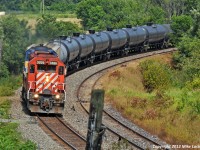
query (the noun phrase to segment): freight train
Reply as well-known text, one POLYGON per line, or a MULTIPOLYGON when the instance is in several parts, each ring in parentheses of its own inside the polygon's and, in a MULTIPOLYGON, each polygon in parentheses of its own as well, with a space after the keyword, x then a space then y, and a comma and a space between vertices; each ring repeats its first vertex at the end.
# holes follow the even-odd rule
POLYGON ((59 57, 66 65, 66 66, 71 69, 80 67, 80 63, 93 63, 95 59, 100 59, 108 60, 113 55, 126 55, 131 52, 140 51, 142 52, 152 48, 158 49, 167 48, 169 45, 169 37, 172 32, 169 24, 156 24, 148 23, 147 25, 141 26, 132 27, 131 25, 127 25, 126 28, 118 29, 107 28, 107 31, 97 32, 93 30, 89 30, 89 34, 82 34, 76 33, 71 37, 62 37, 48 42, 46 46, 52 49, 57 53, 59 57))
POLYGON ((50 41, 44 45, 37 46, 28 48, 26 52, 24 72, 23 79, 22 96, 25 100, 27 104, 28 109, 32 112, 39 113, 53 113, 62 114, 62 113, 66 99, 65 80, 66 70, 73 70, 79 68, 80 64, 86 65, 92 63, 97 60, 109 60, 113 55, 122 56, 127 55, 133 52, 141 52, 146 51, 153 48, 158 49, 167 48, 170 43, 170 35, 172 31, 169 24, 156 24, 148 23, 147 25, 132 27, 131 25, 127 25, 126 28, 118 29, 107 28, 107 31, 96 32, 93 30, 89 30, 89 34, 74 33, 72 37, 62 36, 59 38, 50 41))

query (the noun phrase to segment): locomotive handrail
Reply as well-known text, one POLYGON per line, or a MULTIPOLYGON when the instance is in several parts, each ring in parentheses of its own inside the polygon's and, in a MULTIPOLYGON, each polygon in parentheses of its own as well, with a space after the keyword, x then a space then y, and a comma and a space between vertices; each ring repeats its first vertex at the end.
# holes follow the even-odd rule
POLYGON ((63 85, 64 93, 65 97, 64 101, 66 101, 66 92, 65 87, 66 83, 60 83, 57 85, 61 84, 59 85, 63 85))
POLYGON ((27 99, 31 98, 29 96, 29 95, 32 85, 33 82, 37 82, 35 81, 29 81, 27 82, 31 84, 30 85, 27 93, 27 99))

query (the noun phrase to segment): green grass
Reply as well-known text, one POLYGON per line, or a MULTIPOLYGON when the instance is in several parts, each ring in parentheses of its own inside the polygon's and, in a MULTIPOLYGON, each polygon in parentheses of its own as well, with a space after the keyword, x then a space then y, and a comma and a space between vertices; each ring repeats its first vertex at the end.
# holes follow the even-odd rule
MULTIPOLYGON (((18 124, 14 123, 4 123, 0 122, 0 149, 3 150, 14 150, 12 149, 19 150, 35 150, 37 145, 30 141, 24 141, 20 134, 17 130, 18 124)), ((9 96, 13 95, 15 89, 16 90, 21 84, 21 76, 12 76, 8 78, 1 78, 0 81, 0 119, 8 119, 9 117, 9 110, 11 106, 11 101, 9 100, 9 96)))
MULTIPOLYGON (((198 88, 194 89, 182 88, 173 85, 169 88, 161 91, 155 90, 150 93, 145 90, 142 79, 142 75, 138 66, 140 62, 136 61, 136 62, 128 64, 124 67, 119 67, 105 75, 100 81, 103 87, 106 92, 106 101, 112 104, 116 108, 127 118, 131 120, 151 133, 157 135, 162 139, 171 144, 200 144, 200 126, 199 128, 200 120, 200 93, 198 88)), ((152 57, 153 60, 160 59, 170 63, 170 59, 166 59, 166 55, 157 57, 152 57)))
MULTIPOLYGON (((42 16, 42 14, 38 12, 38 13, 31 12, 27 12, 25 13, 15 14, 19 19, 23 19, 27 20, 32 19, 37 19, 42 16)), ((50 11, 46 11, 45 14, 51 14, 55 16, 57 18, 75 18, 77 17, 76 14, 68 12, 61 13, 61 12, 52 11, 48 12, 50 11)))
POLYGON ((17 132, 17 130, 18 124, 14 123, 0 123, 0 149, 5 150, 34 150, 36 149, 36 145, 30 141, 23 141, 21 136, 19 132, 17 132))
POLYGON ((0 104, 0 118, 8 119, 9 117, 9 112, 10 106, 11 104, 9 100, 5 100, 1 103, 0 104))
POLYGON ((20 76, 11 76, 7 78, 1 78, 0 81, 0 97, 3 96, 10 96, 14 94, 14 90, 15 90, 19 87, 20 87, 22 83, 21 79, 23 78, 20 76))

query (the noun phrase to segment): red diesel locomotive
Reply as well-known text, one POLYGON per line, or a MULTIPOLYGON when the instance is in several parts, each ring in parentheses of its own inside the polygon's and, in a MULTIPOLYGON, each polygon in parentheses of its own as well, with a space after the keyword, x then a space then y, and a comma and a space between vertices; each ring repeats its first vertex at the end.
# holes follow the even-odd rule
POLYGON ((27 107, 30 111, 32 113, 45 113, 62 114, 64 108, 64 104, 66 100, 65 80, 66 70, 65 64, 59 59, 56 53, 56 52, 49 48, 42 45, 38 46, 33 46, 29 48, 26 52, 24 69, 23 76, 22 97, 25 102, 26 100, 27 107))

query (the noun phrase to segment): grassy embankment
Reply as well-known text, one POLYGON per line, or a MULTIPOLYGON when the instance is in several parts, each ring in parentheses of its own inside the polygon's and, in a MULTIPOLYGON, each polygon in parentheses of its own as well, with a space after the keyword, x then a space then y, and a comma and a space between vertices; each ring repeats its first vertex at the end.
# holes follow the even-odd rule
POLYGON ((162 139, 166 141, 171 144, 196 144, 200 143, 200 116, 195 109, 196 107, 193 102, 198 100, 200 96, 200 92, 193 90, 191 91, 186 88, 180 88, 172 84, 169 88, 162 91, 155 90, 151 92, 147 92, 143 84, 143 76, 141 70, 140 63, 150 59, 167 64, 171 63, 171 54, 167 54, 163 55, 160 55, 154 56, 140 60, 135 61, 122 66, 118 67, 101 78, 99 82, 102 87, 106 92, 106 102, 111 104, 127 118, 129 119, 151 133, 158 135, 162 139))
MULTIPOLYGON (((19 132, 17 130, 18 124, 16 123, 4 123, 0 122, 0 149, 5 150, 18 149, 22 149, 26 150, 36 149, 36 145, 30 141, 24 141, 21 136, 19 132)), ((0 81, 0 118, 3 119, 8 119, 9 117, 9 110, 11 106, 11 102, 9 97, 13 95, 15 90, 21 85, 21 76, 15 77, 11 76, 11 77, 4 79, 1 78, 0 81)))

